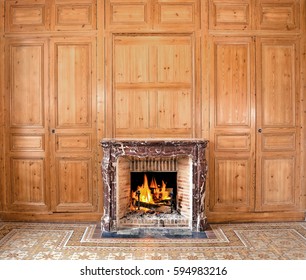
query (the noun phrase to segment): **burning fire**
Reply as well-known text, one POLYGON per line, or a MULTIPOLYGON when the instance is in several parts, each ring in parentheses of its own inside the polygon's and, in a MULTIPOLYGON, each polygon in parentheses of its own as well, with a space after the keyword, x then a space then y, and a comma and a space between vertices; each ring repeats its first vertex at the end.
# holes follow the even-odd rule
POLYGON ((148 180, 148 179, 145 173, 144 177, 144 181, 142 185, 137 187, 137 191, 133 192, 132 193, 132 198, 136 201, 138 201, 138 195, 139 197, 139 201, 145 203, 151 204, 153 205, 163 201, 167 201, 171 200, 171 196, 169 191, 166 190, 166 184, 163 180, 161 188, 157 183, 154 177, 152 179, 149 185, 148 180))

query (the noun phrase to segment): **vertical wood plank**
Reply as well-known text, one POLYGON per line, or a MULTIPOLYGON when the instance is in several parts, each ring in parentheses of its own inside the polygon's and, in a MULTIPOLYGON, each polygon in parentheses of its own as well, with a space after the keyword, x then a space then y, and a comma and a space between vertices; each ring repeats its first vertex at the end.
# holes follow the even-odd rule
POLYGON ((5 44, 4 37, 5 14, 5 10, 4 6, 5 2, 2 0, 0 2, 0 93, 1 91, 0 98, 1 96, 0 105, 0 161, 0 183, 2 187, 0 189, 0 212, 4 209, 6 193, 4 187, 6 183, 5 169, 4 171, 5 164, 4 137, 5 134, 4 131, 5 120, 4 122, 5 114, 4 98, 5 96, 5 84, 4 74, 5 68, 5 54, 4 49, 5 51, 4 44, 5 44))

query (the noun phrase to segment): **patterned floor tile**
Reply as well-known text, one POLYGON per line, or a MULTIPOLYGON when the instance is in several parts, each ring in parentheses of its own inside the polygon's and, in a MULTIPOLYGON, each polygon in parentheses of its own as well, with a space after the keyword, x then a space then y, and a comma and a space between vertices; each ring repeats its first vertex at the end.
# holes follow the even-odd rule
POLYGON ((224 260, 297 260, 306 260, 306 222, 274 223, 212 224, 206 234, 207 238, 192 238, 188 239, 168 238, 101 238, 99 226, 93 224, 33 223, 9 222, 0 222, 0 260, 104 260, 224 260))

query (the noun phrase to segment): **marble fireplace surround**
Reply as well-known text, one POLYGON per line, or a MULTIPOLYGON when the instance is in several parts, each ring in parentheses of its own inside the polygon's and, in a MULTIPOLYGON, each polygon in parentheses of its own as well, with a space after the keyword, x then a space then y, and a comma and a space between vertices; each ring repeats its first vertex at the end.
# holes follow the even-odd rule
POLYGON ((191 223, 192 227, 192 231, 196 232, 205 231, 207 224, 204 203, 207 168, 207 162, 205 158, 205 151, 208 141, 199 139, 175 140, 155 140, 114 139, 102 139, 101 144, 103 150, 102 169, 102 173, 104 188, 104 212, 101 221, 102 232, 117 232, 116 215, 116 195, 118 187, 116 178, 118 170, 118 159, 125 156, 138 158, 157 157, 174 158, 184 156, 190 157, 192 161, 192 219, 191 223))

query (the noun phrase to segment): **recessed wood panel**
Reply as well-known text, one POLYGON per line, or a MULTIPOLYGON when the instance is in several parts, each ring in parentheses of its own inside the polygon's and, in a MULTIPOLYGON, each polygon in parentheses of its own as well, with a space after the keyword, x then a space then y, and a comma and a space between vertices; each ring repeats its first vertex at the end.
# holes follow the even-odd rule
POLYGON ((164 83, 168 82, 175 83, 173 82, 182 83, 191 83, 193 75, 192 66, 192 49, 190 45, 192 43, 188 40, 180 40, 179 37, 175 44, 175 38, 173 42, 169 41, 169 42, 165 41, 164 43, 157 46, 157 68, 156 77, 158 82, 164 83))
POLYGON ((262 113, 262 125, 267 127, 270 126, 282 126, 291 127, 295 126, 295 116, 296 112, 295 108, 296 100, 296 47, 295 41, 283 40, 276 41, 272 40, 262 40, 259 51, 260 57, 261 69, 260 73, 261 77, 261 82, 260 86, 262 99, 261 103, 262 113))
POLYGON ((59 1, 57 0, 55 6, 55 30, 86 30, 95 29, 96 17, 95 18, 96 12, 96 6, 94 0, 78 1, 71 0, 59 1))
POLYGON ((57 190, 58 194, 57 211, 62 211, 60 210, 79 212, 92 210, 92 172, 91 174, 92 167, 91 160, 86 158, 82 159, 73 158, 71 159, 60 158, 57 162, 57 169, 58 179, 57 177, 58 185, 57 183, 58 189, 57 190))
POLYGON ((63 134, 59 134, 57 135, 56 136, 56 150, 59 152, 65 152, 86 151, 91 151, 91 135, 89 134, 81 134, 83 135, 75 134, 71 134, 67 135, 63 134))
POLYGON ((161 1, 157 1, 156 6, 155 22, 156 20, 155 29, 162 28, 195 28, 197 23, 199 22, 199 18, 197 14, 199 11, 198 0, 186 0, 181 2, 169 0, 163 0, 161 1))
POLYGON ((145 28, 149 26, 150 20, 150 10, 151 6, 149 4, 149 0, 122 1, 113 0, 106 0, 106 10, 105 17, 108 28, 127 28, 132 27, 138 29, 145 28))
POLYGON ((24 209, 31 208, 34 210, 36 206, 37 207, 45 206, 45 183, 44 185, 45 176, 44 171, 45 173, 44 159, 33 158, 29 159, 19 158, 11 158, 11 186, 10 190, 11 194, 11 207, 24 207, 24 209))
POLYGON ((45 46, 43 42, 34 42, 24 43, 20 41, 19 43, 13 43, 8 46, 9 55, 10 103, 10 126, 29 126, 44 127, 44 70, 43 66, 45 62, 44 57, 45 46))
POLYGON ((210 2, 209 25, 211 29, 249 29, 251 25, 250 10, 250 0, 234 0, 230 2, 226 2, 218 0, 214 0, 210 2))
POLYGON ((232 39, 220 41, 217 38, 214 43, 214 52, 213 56, 214 64, 214 88, 215 112, 215 127, 226 126, 250 126, 251 109, 250 105, 251 91, 250 76, 251 72, 250 63, 251 49, 250 42, 248 39, 244 42, 237 38, 236 43, 232 39))
POLYGON ((149 45, 144 42, 143 44, 140 42, 124 42, 124 40, 116 39, 115 44, 115 59, 114 64, 115 76, 115 80, 116 84, 121 83, 139 83, 150 82, 150 70, 153 66, 152 61, 150 58, 151 53, 151 49, 149 45))
POLYGON ((299 14, 297 11, 298 5, 298 1, 292 0, 280 1, 274 2, 263 0, 259 1, 259 14, 258 18, 259 18, 258 28, 262 29, 283 30, 293 30, 298 28, 299 24, 299 14))
POLYGON ((6 1, 6 31, 11 32, 39 31, 43 31, 48 29, 48 19, 47 15, 48 13, 47 6, 44 0, 36 0, 38 1, 31 0, 21 1, 6 1))
POLYGON ((262 210, 273 210, 273 206, 279 206, 274 209, 278 210, 281 208, 286 208, 286 206, 292 207, 295 203, 295 162, 294 158, 287 158, 283 157, 279 158, 265 158, 265 156, 262 160, 262 183, 261 190, 262 188, 261 198, 262 210))
POLYGON ((218 211, 222 210, 239 211, 247 211, 250 207, 250 198, 251 180, 250 163, 248 159, 234 159, 216 158, 215 165, 215 174, 214 197, 213 206, 211 204, 212 210, 218 211))
POLYGON ((28 135, 12 134, 11 137, 10 141, 11 145, 11 151, 44 151, 45 149, 45 136, 43 135, 28 135))
POLYGON ((57 119, 57 127, 87 127, 91 126, 91 105, 92 95, 91 72, 91 43, 82 43, 72 42, 66 43, 56 43, 55 46, 55 86, 57 97, 56 111, 57 119))
POLYGON ((271 133, 266 133, 262 135, 262 147, 264 151, 290 151, 294 151, 296 147, 296 137, 295 133, 279 133, 275 134, 271 133))
POLYGON ((182 129, 191 130, 192 124, 192 113, 191 115, 192 108, 191 97, 192 95, 189 89, 185 90, 174 91, 166 90, 159 90, 157 94, 157 112, 158 110, 157 119, 157 127, 164 129, 182 129), (184 114, 181 113, 184 112, 184 114))
POLYGON ((116 127, 119 129, 128 129, 132 130, 135 129, 148 129, 150 126, 150 122, 149 124, 150 119, 149 117, 151 113, 152 108, 150 108, 150 94, 148 91, 138 90, 117 90, 116 93, 115 104, 116 102, 116 127), (135 108, 132 110, 131 112, 131 108, 135 108))
POLYGON ((251 136, 248 134, 238 134, 240 133, 232 134, 223 134, 219 133, 221 134, 216 134, 215 139, 215 150, 218 151, 232 151, 236 150, 243 151, 250 151, 251 145, 251 136))

